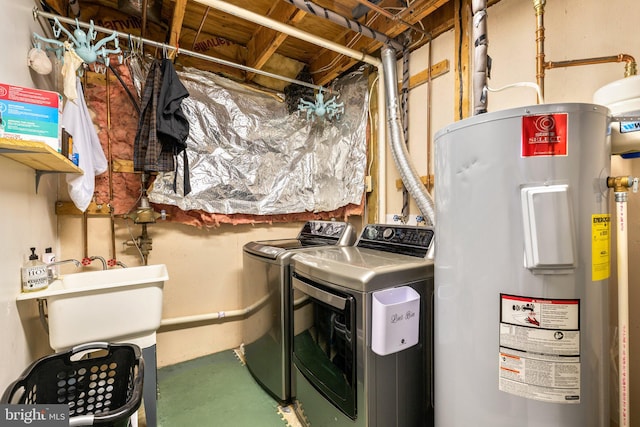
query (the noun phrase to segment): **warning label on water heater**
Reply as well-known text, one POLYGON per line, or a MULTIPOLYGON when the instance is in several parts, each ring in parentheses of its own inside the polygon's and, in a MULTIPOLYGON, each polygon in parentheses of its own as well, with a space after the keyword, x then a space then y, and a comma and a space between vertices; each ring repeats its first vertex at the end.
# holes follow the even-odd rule
POLYGON ((594 214, 592 217, 592 281, 606 280, 610 274, 609 266, 610 264, 610 233, 611 235, 610 224, 611 218, 609 214, 594 214))
POLYGON ((500 294, 499 377, 499 390, 522 397, 542 401, 560 403, 580 403, 580 324, 579 313, 580 299, 543 299, 514 295, 500 294))
POLYGON ((521 153, 522 157, 545 156, 566 156, 568 153, 568 113, 558 113, 556 114, 550 114, 527 116, 522 116, 522 149, 521 153))

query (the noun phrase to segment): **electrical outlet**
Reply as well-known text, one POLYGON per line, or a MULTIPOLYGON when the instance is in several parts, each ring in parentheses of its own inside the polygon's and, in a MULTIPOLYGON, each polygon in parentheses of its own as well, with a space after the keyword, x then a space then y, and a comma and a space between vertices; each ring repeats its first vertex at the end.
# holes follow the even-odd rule
POLYGON ((366 176, 365 179, 365 190, 367 193, 372 192, 372 177, 370 176, 366 176))

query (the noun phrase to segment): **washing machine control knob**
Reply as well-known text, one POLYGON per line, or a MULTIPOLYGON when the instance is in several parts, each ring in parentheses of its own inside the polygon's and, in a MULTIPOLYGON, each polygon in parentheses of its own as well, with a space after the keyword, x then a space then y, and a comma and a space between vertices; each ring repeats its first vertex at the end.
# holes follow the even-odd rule
POLYGON ((365 233, 367 238, 370 240, 374 240, 376 239, 378 235, 378 231, 376 227, 374 226, 367 226, 365 233))
POLYGON ((396 231, 392 228, 386 228, 383 232, 383 237, 385 240, 389 240, 394 237, 395 232, 396 231))

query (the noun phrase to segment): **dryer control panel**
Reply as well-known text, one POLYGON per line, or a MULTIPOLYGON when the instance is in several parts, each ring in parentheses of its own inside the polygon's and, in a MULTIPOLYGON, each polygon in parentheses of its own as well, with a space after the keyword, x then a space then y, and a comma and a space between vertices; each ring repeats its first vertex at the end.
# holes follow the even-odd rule
POLYGON ((434 233, 432 227, 380 224, 370 224, 365 227, 362 232, 357 244, 358 248, 359 247, 425 258, 433 241, 434 233))
POLYGON ((298 236, 298 239, 303 246, 330 245, 344 245, 349 246, 354 244, 356 237, 354 229, 352 225, 346 222, 331 221, 313 220, 305 223, 298 236))

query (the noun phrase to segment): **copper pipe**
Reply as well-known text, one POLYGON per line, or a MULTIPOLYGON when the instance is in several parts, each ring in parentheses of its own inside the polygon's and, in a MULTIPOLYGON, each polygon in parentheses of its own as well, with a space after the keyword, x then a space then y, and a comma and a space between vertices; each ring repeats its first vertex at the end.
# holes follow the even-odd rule
MULTIPOLYGON (((536 19, 536 80, 542 96, 544 97, 544 86, 545 70, 557 68, 608 63, 619 62, 625 62, 625 70, 624 77, 628 77, 637 74, 637 62, 631 55, 625 54, 621 54, 610 56, 571 60, 559 61, 555 62, 551 61, 545 61, 544 43, 545 39, 544 14, 544 8, 547 0, 533 0, 536 19)), ((542 102, 539 98, 538 102, 542 102)))
POLYGON ((107 68, 105 73, 106 79, 106 103, 107 125, 107 147, 108 169, 109 199, 110 202, 113 201, 113 187, 112 146, 110 135, 111 129, 111 119, 110 96, 110 82, 109 69, 107 68))
POLYGON ((631 55, 625 54, 621 54, 617 55, 573 60, 560 61, 554 62, 550 61, 544 63, 544 68, 547 69, 587 65, 600 64, 618 62, 625 62, 625 77, 637 74, 637 65, 635 60, 631 55))
MULTIPOLYGON (((533 0, 536 19, 536 81, 540 89, 540 94, 544 97, 545 58, 544 47, 545 34, 544 19, 544 8, 547 0, 533 0)), ((542 100, 538 98, 538 103, 542 102, 542 100)))
POLYGON ((192 46, 192 50, 195 50, 195 45, 204 25, 205 22, 208 16, 208 14, 211 8, 209 5, 206 9, 196 34, 194 37, 193 45, 192 46))
POLYGON ((110 214, 111 242, 111 259, 115 261, 117 259, 116 252, 115 231, 115 224, 114 207, 111 205, 109 205, 110 214))
POLYGON ((83 260, 87 258, 88 258, 88 215, 86 211, 87 210, 85 210, 82 215, 82 226, 83 248, 83 260))

